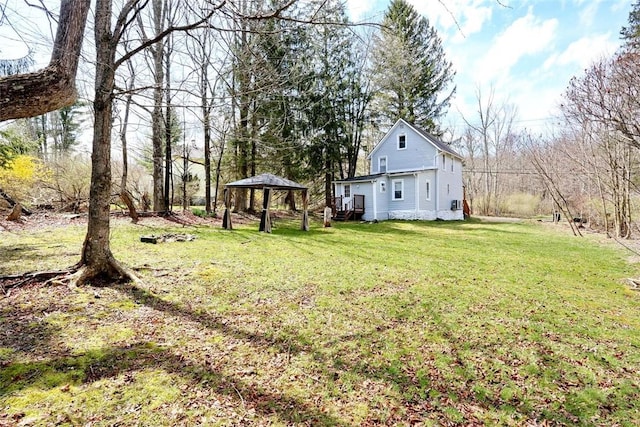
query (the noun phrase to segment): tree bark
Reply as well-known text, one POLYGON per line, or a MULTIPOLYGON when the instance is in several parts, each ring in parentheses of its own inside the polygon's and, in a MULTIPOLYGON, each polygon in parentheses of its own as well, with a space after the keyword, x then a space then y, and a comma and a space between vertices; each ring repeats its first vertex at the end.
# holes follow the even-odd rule
POLYGON ((112 101, 115 77, 115 56, 117 44, 111 33, 111 0, 96 0, 95 34, 97 59, 96 66, 94 109, 94 133, 92 145, 92 170, 87 234, 84 241, 81 259, 77 266, 79 270, 72 279, 75 284, 82 284, 98 276, 110 279, 136 279, 133 275, 122 268, 111 253, 109 237, 110 233, 111 171, 111 140, 112 118, 112 101))
MULTIPOLYGON (((153 155, 153 210, 157 212, 165 212, 167 208, 164 197, 163 156, 162 138, 163 134, 162 100, 163 90, 164 73, 163 62, 164 42, 160 39, 151 50, 153 56, 154 72, 154 105, 152 113, 152 133, 153 155)), ((153 0, 152 4, 154 20, 154 28, 157 36, 162 30, 162 16, 163 4, 162 0, 153 0)))
POLYGON ((34 73, 18 74, 0 78, 0 122, 5 120, 37 116, 63 107, 72 105, 77 99, 75 80, 81 50, 83 35, 90 4, 90 0, 61 0, 60 14, 53 52, 48 66, 34 73))

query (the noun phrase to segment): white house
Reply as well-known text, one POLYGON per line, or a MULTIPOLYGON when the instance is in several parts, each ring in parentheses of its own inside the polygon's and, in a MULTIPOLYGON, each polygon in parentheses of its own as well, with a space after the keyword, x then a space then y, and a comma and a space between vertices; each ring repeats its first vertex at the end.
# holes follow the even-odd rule
POLYGON ((368 156, 371 165, 369 175, 334 181, 336 217, 360 217, 364 220, 410 219, 415 220, 463 220, 463 200, 462 157, 445 144, 419 127, 400 119, 394 125, 380 141, 368 156))

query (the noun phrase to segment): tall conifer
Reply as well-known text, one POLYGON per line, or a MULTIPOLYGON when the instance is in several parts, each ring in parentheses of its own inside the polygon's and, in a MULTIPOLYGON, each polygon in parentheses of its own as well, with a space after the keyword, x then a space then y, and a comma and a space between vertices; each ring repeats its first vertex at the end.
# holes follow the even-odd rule
POLYGON ((372 60, 372 65, 376 90, 376 107, 384 124, 390 124, 401 118, 419 125, 430 132, 438 133, 438 119, 445 114, 455 89, 447 90, 455 74, 451 63, 446 59, 441 40, 436 31, 425 17, 421 16, 406 0, 393 0, 385 14, 380 32, 375 41, 372 60))

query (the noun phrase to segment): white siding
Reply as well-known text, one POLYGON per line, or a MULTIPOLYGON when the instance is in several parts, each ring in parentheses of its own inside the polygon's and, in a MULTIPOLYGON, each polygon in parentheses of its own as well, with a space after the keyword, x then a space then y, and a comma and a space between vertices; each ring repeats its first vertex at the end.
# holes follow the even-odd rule
POLYGON ((380 157, 387 157, 386 164, 387 172, 394 172, 409 171, 423 169, 435 166, 437 150, 431 143, 425 140, 423 136, 414 131, 411 127, 401 123, 392 129, 380 142, 373 151, 371 161, 371 174, 381 173, 379 166, 380 157), (399 135, 406 135, 406 149, 398 149, 398 139, 399 135))

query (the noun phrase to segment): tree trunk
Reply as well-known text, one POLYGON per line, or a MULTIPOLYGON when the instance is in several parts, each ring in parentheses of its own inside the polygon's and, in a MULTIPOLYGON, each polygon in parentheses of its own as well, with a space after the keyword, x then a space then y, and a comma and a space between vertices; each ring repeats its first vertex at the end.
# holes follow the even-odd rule
POLYGON ((216 213, 217 206, 218 190, 220 184, 221 168, 221 164, 224 153, 226 142, 226 134, 223 133, 221 137, 219 155, 217 160, 216 169, 215 191, 214 200, 213 212, 216 213))
POLYGON ((84 30, 90 5, 90 0, 61 0, 60 13, 54 47, 49 65, 45 68, 34 73, 18 74, 0 78, 0 122, 5 120, 28 117, 32 117, 72 105, 77 99, 75 80, 82 44, 84 30))
MULTIPOLYGON (((165 72, 164 76, 165 84, 165 139, 165 163, 164 202, 166 211, 171 213, 173 204, 173 170, 172 147, 173 139, 174 117, 171 104, 171 79, 170 77, 171 65, 170 61, 171 57, 171 34, 166 39, 162 55, 165 67, 165 72)), ((168 5, 165 3, 165 11, 168 5)), ((171 21, 167 24, 171 27, 171 21)))
MULTIPOLYGON (((152 113, 152 133, 153 155, 153 210, 157 212, 165 212, 167 207, 164 202, 163 161, 163 152, 162 141, 163 129, 162 106, 162 94, 164 77, 163 60, 164 41, 158 41, 151 50, 152 51, 154 67, 154 105, 152 113)), ((162 30, 162 0, 152 0, 155 31, 158 35, 162 30)))
POLYGON ((132 196, 127 189, 128 171, 128 160, 127 133, 128 123, 130 112, 130 108, 132 101, 133 91, 135 84, 135 74, 131 62, 128 62, 131 80, 128 86, 129 93, 127 94, 125 102, 125 108, 120 137, 122 147, 123 167, 121 179, 120 198, 126 205, 133 223, 138 223, 138 214, 132 196))
POLYGON ((135 279, 135 277, 123 269, 114 258, 111 252, 109 239, 110 233, 111 165, 112 98, 114 85, 116 44, 110 32, 111 22, 111 0, 96 0, 95 34, 97 58, 96 64, 94 111, 94 131, 92 147, 92 168, 87 232, 83 246, 81 260, 77 266, 81 267, 74 278, 75 284, 82 284, 96 277, 103 277, 109 279, 135 279))
MULTIPOLYGON (((209 109, 208 102, 206 98, 206 94, 203 90, 203 93, 204 130, 204 159, 205 181, 205 212, 210 215, 212 210, 211 205, 211 130, 209 109)), ((204 90, 207 85, 203 85, 204 90)))
POLYGON ((333 202, 333 198, 332 185, 333 175, 331 169, 331 162, 328 158, 325 161, 325 206, 332 206, 333 202))

